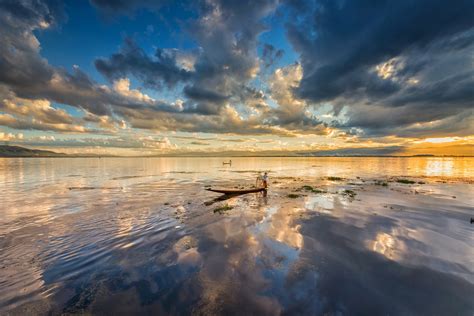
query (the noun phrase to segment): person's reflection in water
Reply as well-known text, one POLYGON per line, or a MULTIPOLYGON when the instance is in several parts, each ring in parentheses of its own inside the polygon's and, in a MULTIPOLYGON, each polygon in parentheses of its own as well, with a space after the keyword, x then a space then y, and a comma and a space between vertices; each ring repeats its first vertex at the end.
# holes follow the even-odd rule
POLYGON ((268 203, 267 190, 265 190, 260 192, 259 193, 259 197, 261 197, 262 198, 265 205, 269 204, 268 203))

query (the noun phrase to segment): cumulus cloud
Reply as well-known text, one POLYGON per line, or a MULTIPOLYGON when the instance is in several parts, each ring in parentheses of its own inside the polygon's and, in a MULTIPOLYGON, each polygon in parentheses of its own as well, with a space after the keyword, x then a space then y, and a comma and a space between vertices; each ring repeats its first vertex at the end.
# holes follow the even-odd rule
POLYGON ((34 118, 29 119, 27 118, 23 118, 15 117, 9 114, 0 114, 0 125, 9 127, 14 129, 25 130, 34 130, 53 131, 73 133, 84 133, 88 132, 92 133, 98 131, 91 129, 89 129, 81 125, 68 124, 60 123, 55 124, 39 121, 34 118))
POLYGON ((11 128, 29 130, 45 130, 67 133, 88 133, 92 132, 99 133, 109 133, 117 129, 117 122, 109 116, 105 115, 99 116, 86 111, 84 116, 73 116, 64 109, 53 107, 50 101, 43 99, 26 99, 17 97, 11 92, 1 93, 0 94, 4 98, 0 100, 0 112, 0 124, 11 128), (96 128, 86 127, 87 123, 92 123, 96 128))
POLYGON ((182 93, 189 99, 185 103, 185 110, 189 112, 207 115, 220 113, 220 110, 231 102, 240 102, 242 96, 240 92, 245 86, 247 81, 255 77, 259 68, 259 59, 257 55, 258 35, 266 29, 261 20, 276 9, 277 2, 273 0, 247 1, 207 1, 199 7, 199 17, 188 22, 187 32, 199 43, 199 51, 191 52, 158 48, 153 56, 149 56, 130 39, 126 40, 120 52, 114 54, 107 58, 97 59, 95 63, 98 70, 111 81, 124 76, 131 75, 140 80, 145 86, 161 89, 163 85, 173 87, 179 82, 187 84, 182 93))
POLYGON ((16 133, 18 134, 12 133, 10 133, 0 132, 0 141, 7 141, 5 142, 12 141, 16 141, 20 140, 21 141, 24 137, 25 136, 21 133, 16 133))
POLYGON ((73 117, 63 109, 54 108, 48 100, 42 99, 34 100, 19 98, 10 93, 10 94, 0 101, 0 110, 4 114, 0 113, 0 124, 14 129, 31 130, 47 130, 63 132, 80 133, 92 132, 95 130, 84 127, 82 119, 73 117))
POLYGON ((300 64, 296 64, 277 69, 268 81, 272 99, 276 101, 278 107, 268 109, 265 115, 269 124, 276 125, 292 130, 296 130, 302 133, 327 134, 330 132, 330 128, 309 111, 309 106, 305 100, 300 98, 294 94, 294 89, 299 86, 302 75, 302 68, 300 64))
POLYGON ((34 100, 13 97, 10 99, 5 99, 0 102, 0 110, 4 112, 24 117, 32 117, 41 122, 53 124, 70 124, 74 122, 72 116, 62 109, 57 109, 52 107, 50 102, 44 99, 34 100))
POLYGON ((136 100, 136 102, 150 104, 154 104, 155 100, 138 90, 134 89, 130 89, 130 80, 127 78, 121 78, 113 82, 113 88, 117 93, 130 99, 131 100, 136 100))
POLYGON ((175 50, 171 50, 157 49, 154 56, 149 56, 140 48, 134 43, 132 39, 128 38, 125 41, 121 51, 112 55, 108 58, 100 58, 95 61, 96 68, 107 78, 112 81, 124 77, 128 75, 132 75, 141 80, 145 86, 151 87, 156 89, 160 89, 165 83, 167 87, 172 87, 178 82, 188 80, 192 74, 190 62, 186 63, 184 57, 180 56, 179 52, 175 50))

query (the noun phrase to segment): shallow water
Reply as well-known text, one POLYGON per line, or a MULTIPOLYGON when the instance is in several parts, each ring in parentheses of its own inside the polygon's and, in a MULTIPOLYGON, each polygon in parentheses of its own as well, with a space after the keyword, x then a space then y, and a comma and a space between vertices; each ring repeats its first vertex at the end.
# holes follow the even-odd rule
POLYGON ((468 220, 474 216, 473 199, 474 158, 425 158, 232 158, 232 166, 222 165, 223 158, 110 158, 0 159, 0 192, 2 199, 0 214, 0 314, 122 313, 161 314, 311 314, 474 315, 474 227, 468 220), (219 195, 203 190, 206 185, 232 187, 236 184, 250 186, 259 171, 270 171, 270 189, 268 194, 248 194, 225 200, 216 199, 219 195), (310 185, 324 192, 320 193, 301 190, 301 185, 310 185), (230 206, 231 210, 214 212, 220 206, 230 206), (396 182, 401 178, 416 181, 410 184, 396 182))

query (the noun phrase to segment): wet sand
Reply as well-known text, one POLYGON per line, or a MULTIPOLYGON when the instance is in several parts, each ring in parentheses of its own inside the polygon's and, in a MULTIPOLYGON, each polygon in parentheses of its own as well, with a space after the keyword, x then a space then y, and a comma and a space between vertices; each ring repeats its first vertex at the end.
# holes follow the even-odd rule
MULTIPOLYGON (((31 196, 22 195, 23 204, 14 206, 17 192, 13 192, 6 200, 8 207, 0 221, 0 313, 13 315, 79 313, 103 314, 204 314, 275 315, 279 314, 346 315, 472 315, 474 311, 474 226, 469 223, 474 215, 472 182, 470 177, 395 174, 377 176, 335 173, 304 176, 304 169, 296 176, 292 172, 270 171, 270 187, 267 194, 255 193, 225 198, 203 189, 207 185, 235 187, 235 179, 201 177, 201 168, 195 171, 183 170, 167 171, 166 179, 159 173, 146 175, 108 174, 107 180, 89 181, 90 172, 58 177, 65 182, 35 180, 31 196)), ((250 166, 246 170, 235 168, 224 171, 242 179, 238 186, 251 186, 256 170, 250 166)), ((21 191, 29 190, 24 184, 21 191)))

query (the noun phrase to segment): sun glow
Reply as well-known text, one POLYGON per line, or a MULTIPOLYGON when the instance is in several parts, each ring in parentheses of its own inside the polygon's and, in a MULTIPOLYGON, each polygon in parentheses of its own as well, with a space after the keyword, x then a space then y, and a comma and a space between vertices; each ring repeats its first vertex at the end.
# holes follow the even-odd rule
POLYGON ((447 143, 457 141, 462 139, 459 137, 443 137, 441 138, 427 138, 422 142, 435 143, 447 143))

